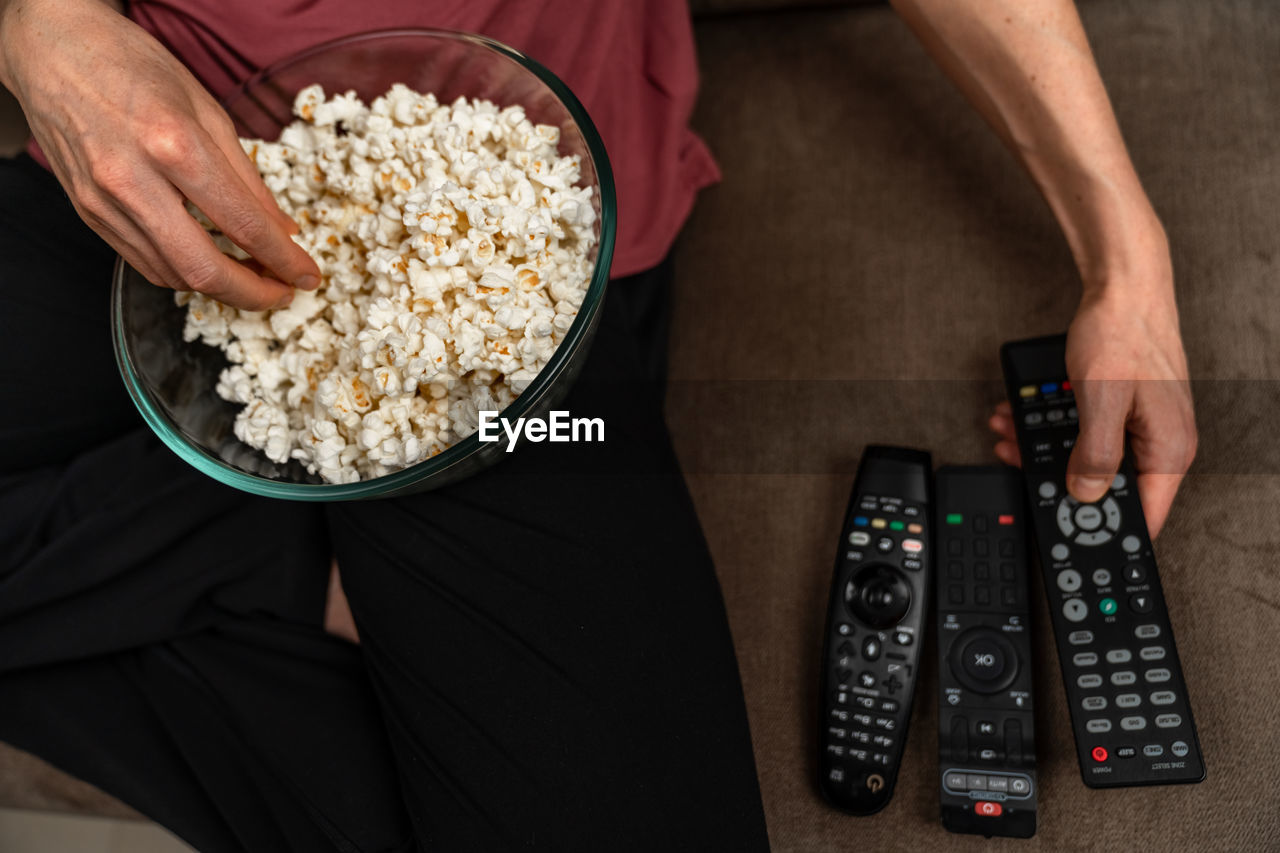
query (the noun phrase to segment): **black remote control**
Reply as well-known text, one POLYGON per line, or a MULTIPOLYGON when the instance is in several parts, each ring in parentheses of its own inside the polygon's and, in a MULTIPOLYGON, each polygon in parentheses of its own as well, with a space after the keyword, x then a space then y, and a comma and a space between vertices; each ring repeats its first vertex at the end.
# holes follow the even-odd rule
POLYGON ((1083 779, 1090 788, 1200 782, 1206 770, 1131 463, 1127 457, 1106 496, 1094 504, 1081 504, 1065 492, 1065 470, 1079 427, 1073 392, 1064 367, 1065 335, 1004 344, 1001 354, 1017 433, 1027 489, 1083 779))
POLYGON ((927 452, 868 445, 862 457, 840 539, 828 609, 821 678, 819 784, 824 796, 835 806, 853 815, 869 815, 882 809, 892 797, 909 722, 931 583, 929 573, 931 459, 927 452))
POLYGON ((1019 837, 1033 837, 1036 827, 1036 782, 1032 695, 1028 557, 1025 542, 1022 479, 1016 469, 1003 466, 945 466, 936 473, 936 596, 939 661, 939 738, 941 815, 944 826, 953 832, 1019 837))

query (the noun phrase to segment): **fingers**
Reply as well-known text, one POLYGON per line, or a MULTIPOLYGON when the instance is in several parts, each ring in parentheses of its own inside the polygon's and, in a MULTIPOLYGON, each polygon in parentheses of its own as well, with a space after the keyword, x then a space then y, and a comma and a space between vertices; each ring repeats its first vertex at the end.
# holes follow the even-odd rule
POLYGON ((1154 540, 1162 529, 1171 509, 1174 499, 1183 479, 1183 475, 1175 474, 1138 473, 1137 484, 1144 514, 1146 518, 1150 537, 1154 540))
POLYGON ((1081 502, 1089 503, 1102 499, 1118 471, 1124 455, 1126 426, 1133 403, 1133 383, 1122 380, 1099 380, 1074 383, 1076 403, 1079 413, 1080 431, 1067 466, 1066 486, 1071 495, 1081 502))
POLYGON ((996 433, 999 439, 994 448, 996 456, 1005 464, 1017 467, 1021 466, 1020 452, 1018 447, 1015 427, 1012 416, 1011 405, 1006 401, 1000 401, 996 406, 988 421, 989 428, 996 433))
POLYGON ((211 136, 224 153, 229 164, 237 173, 246 186, 254 195, 268 212, 274 215, 289 234, 297 233, 299 229, 297 223, 282 210, 261 178, 254 163, 241 146, 233 126, 225 114, 220 109, 209 123, 211 136))
MULTIPOLYGON (((241 176, 243 153, 237 148, 234 161, 201 130, 171 129, 149 142, 151 153, 165 176, 229 238, 261 263, 280 281, 306 289, 314 289, 320 282, 318 265, 293 241, 280 219, 283 215, 273 201, 267 206, 241 176)), ((249 280, 230 271, 228 264, 194 263, 189 256, 190 270, 199 277, 191 286, 218 298, 214 290, 232 298, 259 302, 266 296, 263 286, 250 287, 249 280)))
POLYGON ((1154 539, 1163 526, 1181 483, 1195 456, 1198 441, 1189 386, 1182 382, 1168 380, 1139 382, 1135 400, 1135 412, 1131 422, 1130 444, 1138 474, 1137 483, 1150 534, 1154 539))
POLYGON ((143 230, 150 235, 159 251, 172 267, 180 283, 174 288, 195 290, 231 306, 248 310, 263 310, 285 306, 292 300, 293 288, 276 279, 260 275, 219 251, 203 228, 187 213, 176 192, 169 188, 167 201, 160 203, 166 188, 157 186, 149 194, 151 204, 136 213, 143 230))

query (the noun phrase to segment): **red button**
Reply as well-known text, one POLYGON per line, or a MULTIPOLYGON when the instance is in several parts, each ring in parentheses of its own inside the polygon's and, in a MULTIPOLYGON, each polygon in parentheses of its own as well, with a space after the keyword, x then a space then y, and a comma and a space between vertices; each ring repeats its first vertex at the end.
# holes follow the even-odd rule
POLYGON ((1008 526, 1014 524, 1014 515, 999 515, 998 518, 998 524, 1008 526))
POLYGON ((999 817, 1002 813, 1002 807, 999 803, 987 801, 979 801, 975 803, 975 814, 988 817, 999 817))
POLYGON ((1105 762, 1108 758, 1108 752, 1104 747, 1098 746, 1099 747, 1094 747, 1091 753, 1094 760, 1098 762, 1105 762))
POLYGON ((1068 381, 1063 381, 1061 384, 1061 389, 1064 391, 1071 391, 1071 383, 1068 381))

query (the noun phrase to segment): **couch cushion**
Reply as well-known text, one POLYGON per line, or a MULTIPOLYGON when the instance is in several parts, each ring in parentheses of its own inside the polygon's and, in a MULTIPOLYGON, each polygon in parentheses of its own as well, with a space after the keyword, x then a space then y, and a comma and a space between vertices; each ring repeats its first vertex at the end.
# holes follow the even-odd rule
MULTIPOLYGON (((723 164, 724 182, 704 195, 680 244, 668 416, 724 586, 742 669, 773 844, 778 853, 979 848, 984 842, 947 835, 938 819, 935 663, 925 665, 896 799, 880 816, 847 818, 821 803, 815 784, 818 655, 836 539, 859 453, 871 441, 931 448, 938 464, 992 461, 984 417, 1001 395, 997 351, 1000 341, 1065 329, 1078 297, 1077 273, 1051 215, 1013 160, 886 8, 715 18, 697 24, 705 88, 695 122, 723 164)), ((1171 237, 1187 347, 1196 385, 1203 448, 1157 548, 1208 768, 1202 785, 1093 792, 1080 781, 1043 592, 1035 593, 1041 832, 1025 849, 1271 849, 1280 845, 1280 803, 1271 757, 1280 753, 1280 664, 1271 649, 1280 632, 1280 527, 1280 453, 1270 438, 1280 420, 1280 316, 1274 292, 1280 247, 1280 104, 1273 75, 1280 48, 1280 17, 1269 0, 1203 4, 1194 0, 1082 2, 1084 19, 1137 165, 1171 237)))

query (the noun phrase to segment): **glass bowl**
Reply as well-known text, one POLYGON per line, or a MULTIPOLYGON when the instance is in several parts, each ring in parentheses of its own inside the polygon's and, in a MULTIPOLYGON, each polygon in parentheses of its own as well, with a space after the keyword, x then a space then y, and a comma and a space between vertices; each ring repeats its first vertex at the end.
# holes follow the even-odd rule
MULTIPOLYGON (((593 186, 597 236, 592 277, 579 313, 547 365, 502 415, 511 419, 541 415, 562 399, 583 365, 600 317, 615 240, 616 203, 611 171, 602 141, 578 99, 551 72, 514 49, 484 37, 456 32, 414 29, 371 32, 332 41, 294 55, 256 74, 223 102, 240 135, 274 140, 291 119, 294 95, 308 84, 319 83, 328 95, 354 89, 367 104, 398 82, 448 103, 460 96, 488 99, 501 107, 520 104, 533 121, 561 128, 560 155, 579 154, 583 186, 593 186)), ((346 500, 385 497, 436 488, 475 473, 506 455, 502 442, 482 443, 474 433, 435 456, 389 475, 346 484, 328 484, 294 460, 279 465, 234 437, 232 426, 239 407, 218 397, 214 390, 219 375, 228 363, 218 348, 182 340, 184 309, 175 305, 173 291, 153 285, 120 259, 113 280, 112 321, 116 359, 127 389, 149 426, 167 446, 200 471, 228 485, 263 496, 308 501, 346 500)))

